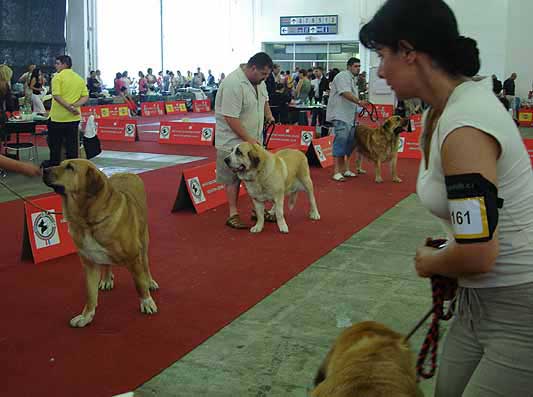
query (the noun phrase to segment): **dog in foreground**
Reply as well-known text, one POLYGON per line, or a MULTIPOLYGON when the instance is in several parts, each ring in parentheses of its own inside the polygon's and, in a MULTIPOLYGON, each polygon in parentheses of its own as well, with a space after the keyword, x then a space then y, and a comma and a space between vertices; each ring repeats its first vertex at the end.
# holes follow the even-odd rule
POLYGON ((148 260, 148 247, 149 241, 146 199, 143 182, 137 175, 124 173, 116 174, 108 178, 89 161, 79 159, 63 161, 59 166, 44 169, 43 182, 61 196, 64 217, 69 223, 69 231, 78 250, 86 275, 87 300, 82 312, 70 321, 72 327, 84 327, 92 321, 95 315, 99 289, 110 290, 114 285, 114 278, 110 265, 123 265, 127 267, 133 278, 140 301, 141 313, 152 314, 157 312, 157 307, 149 291, 157 289, 158 285, 151 275, 148 260), (100 267, 104 269, 100 279, 100 267))
MULTIPOLYGON (((410 122, 408 118, 403 118, 399 116, 392 116, 386 120, 382 126, 377 128, 373 128, 363 125, 358 125, 356 130, 354 148, 359 154, 371 161, 375 164, 375 183, 382 183, 383 181, 381 174, 381 164, 385 162, 391 162, 392 180, 398 183, 402 182, 397 173, 397 158, 400 141, 400 133, 405 131, 410 122)), ((361 170, 361 163, 362 159, 359 155, 357 162, 356 168, 361 170)))
POLYGON ((414 359, 408 345, 403 336, 393 331, 380 323, 367 321, 352 326, 342 332, 327 355, 315 378, 315 387, 311 394, 312 397, 352 397, 356 396, 375 397, 422 397, 423 395, 417 386, 414 359))
POLYGON ((282 233, 288 233, 289 229, 284 217, 284 195, 289 195, 288 209, 294 208, 299 191, 306 191, 310 204, 309 217, 314 220, 320 219, 314 194, 313 185, 306 156, 298 150, 292 149, 283 149, 275 153, 270 153, 259 145, 244 142, 235 146, 229 156, 224 159, 227 166, 234 171, 245 184, 248 193, 253 201, 257 216, 257 223, 249 230, 254 233, 262 232, 264 225, 264 210, 266 201, 272 201, 275 205, 269 210, 269 214, 275 214, 278 227, 282 233))

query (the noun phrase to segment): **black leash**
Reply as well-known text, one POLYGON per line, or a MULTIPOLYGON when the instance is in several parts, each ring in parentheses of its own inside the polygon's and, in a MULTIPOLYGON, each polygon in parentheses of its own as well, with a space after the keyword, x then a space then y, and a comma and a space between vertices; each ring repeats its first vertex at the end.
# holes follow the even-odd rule
POLYGON ((361 106, 362 108, 359 113, 359 117, 363 117, 366 114, 368 114, 371 121, 373 122, 377 122, 379 118, 379 115, 376 107, 373 103, 369 102, 368 103, 369 107, 370 105, 370 110, 366 107, 365 106, 361 106))
POLYGON ((24 197, 10 187, 4 182, 0 179, 0 185, 1 185, 17 197, 21 199, 25 202, 38 209, 44 212, 48 215, 53 214, 58 215, 62 215, 63 213, 62 212, 50 211, 43 208, 29 200, 24 197))
POLYGON ((276 125, 275 123, 269 123, 264 125, 263 130, 263 136, 264 140, 263 145, 266 150, 268 148, 268 144, 274 132, 276 125))

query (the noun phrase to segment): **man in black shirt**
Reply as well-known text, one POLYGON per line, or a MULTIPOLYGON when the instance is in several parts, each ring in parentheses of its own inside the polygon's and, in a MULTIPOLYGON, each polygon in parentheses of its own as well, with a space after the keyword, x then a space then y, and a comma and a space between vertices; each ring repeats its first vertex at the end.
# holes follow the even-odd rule
POLYGON ((513 113, 516 109, 514 104, 515 102, 514 97, 515 99, 515 81, 517 77, 517 73, 512 73, 510 77, 506 79, 503 85, 503 94, 508 101, 511 109, 513 109, 513 113))
POLYGON ((493 88, 493 93, 494 91, 495 95, 500 96, 502 89, 502 84, 500 80, 499 81, 497 77, 494 73, 492 76, 493 88))
POLYGON ((510 77, 506 80, 505 81, 503 85, 504 95, 507 96, 515 96, 515 81, 517 77, 517 73, 512 73, 510 77))
POLYGON ((102 89, 101 85, 96 76, 96 72, 93 70, 94 71, 90 71, 90 75, 87 80, 87 87, 89 92, 89 96, 92 98, 97 98, 100 94, 102 90, 102 89))

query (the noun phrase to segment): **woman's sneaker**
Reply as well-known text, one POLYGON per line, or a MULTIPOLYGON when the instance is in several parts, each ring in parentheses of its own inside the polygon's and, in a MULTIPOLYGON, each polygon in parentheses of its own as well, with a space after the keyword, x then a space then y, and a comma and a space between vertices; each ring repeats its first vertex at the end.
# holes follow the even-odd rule
POLYGON ((345 181, 345 177, 340 173, 337 173, 333 175, 332 179, 338 182, 342 182, 345 181))

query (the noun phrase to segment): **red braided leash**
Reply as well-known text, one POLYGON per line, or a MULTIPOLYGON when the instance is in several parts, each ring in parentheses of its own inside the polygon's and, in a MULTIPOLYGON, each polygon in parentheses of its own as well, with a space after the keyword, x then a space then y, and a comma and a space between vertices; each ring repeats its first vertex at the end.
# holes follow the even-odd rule
MULTIPOLYGON (((455 301, 453 299, 455 295, 457 287, 457 283, 455 279, 437 275, 431 277, 432 295, 433 304, 432 309, 433 314, 432 321, 425 339, 421 347, 416 364, 417 382, 422 378, 429 379, 433 377, 436 371, 437 365, 437 356, 439 336, 439 320, 447 321, 452 317, 455 306, 455 301), (426 362, 428 353, 431 349, 431 361, 430 368, 426 370, 426 362), (444 313, 444 301, 452 300, 446 313, 444 313)), ((447 240, 437 240, 427 239, 425 245, 436 248, 442 248, 445 244, 447 240)))

